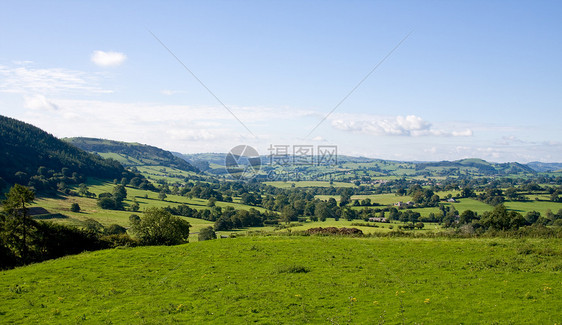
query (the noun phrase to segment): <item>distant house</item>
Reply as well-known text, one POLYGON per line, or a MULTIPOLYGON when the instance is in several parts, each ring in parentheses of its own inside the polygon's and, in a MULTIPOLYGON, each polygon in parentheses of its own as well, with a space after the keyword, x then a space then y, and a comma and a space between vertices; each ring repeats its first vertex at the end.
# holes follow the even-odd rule
POLYGON ((376 222, 389 223, 388 219, 387 218, 375 217, 370 217, 368 220, 371 222, 376 222))
POLYGON ((414 202, 410 201, 406 202, 402 202, 400 201, 395 203, 394 202, 394 206, 401 208, 402 207, 409 207, 414 205, 414 202))
POLYGON ((453 203, 457 202, 454 198, 450 198, 446 200, 448 201, 446 202, 450 202, 453 203))

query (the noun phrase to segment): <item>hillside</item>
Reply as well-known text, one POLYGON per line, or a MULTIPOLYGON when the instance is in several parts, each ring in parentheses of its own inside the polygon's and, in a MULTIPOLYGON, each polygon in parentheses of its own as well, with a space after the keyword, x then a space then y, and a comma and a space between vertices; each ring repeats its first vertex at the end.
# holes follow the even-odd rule
POLYGON ((121 178, 129 174, 120 163, 114 160, 107 160, 95 155, 86 152, 32 125, 0 115, 0 173, 0 177, 10 184, 16 182, 26 185, 30 182, 38 189, 52 187, 48 180, 55 178, 61 179, 73 177, 74 171, 80 176, 107 179, 121 178))
POLYGON ((302 324, 306 323, 345 324, 375 324, 379 323, 432 324, 479 323, 554 324, 562 321, 560 279, 560 239, 535 239, 523 242, 515 239, 443 239, 303 237, 247 237, 191 243, 179 246, 126 248, 106 250, 72 256, 2 272, 0 278, 0 323, 66 323, 120 323, 263 324, 302 324))
POLYGON ((527 164, 526 165, 534 170, 538 172, 556 172, 562 169, 562 163, 546 163, 535 161, 536 162, 531 162, 527 164))
POLYGON ((78 137, 76 138, 64 138, 63 140, 86 151, 98 154, 103 157, 116 159, 125 166, 161 166, 170 167, 185 171, 198 171, 189 162, 176 156, 170 152, 153 146, 136 143, 131 143, 93 138, 78 137))
POLYGON ((525 165, 516 162, 500 163, 491 163, 481 159, 473 158, 465 159, 454 161, 428 162, 416 164, 416 170, 420 171, 423 170, 429 170, 437 168, 441 169, 439 172, 443 175, 458 173, 470 173, 474 175, 483 175, 488 176, 497 175, 532 174, 536 173, 536 171, 525 165))

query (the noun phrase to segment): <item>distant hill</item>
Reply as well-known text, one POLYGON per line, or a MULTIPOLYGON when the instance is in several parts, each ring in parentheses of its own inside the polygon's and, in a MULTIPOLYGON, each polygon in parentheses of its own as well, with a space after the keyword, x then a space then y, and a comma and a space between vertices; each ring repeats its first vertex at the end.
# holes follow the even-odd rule
MULTIPOLYGON (((372 170, 376 170, 384 174, 391 175, 399 170, 403 174, 405 169, 412 171, 410 175, 442 176, 466 174, 484 176, 500 176, 518 174, 535 174, 537 171, 529 166, 515 162, 503 163, 494 163, 476 158, 471 158, 454 161, 424 162, 412 162, 385 160, 372 158, 337 155, 337 165, 345 169, 356 169, 359 165, 363 168, 372 170)), ((222 170, 225 162, 226 153, 212 153, 184 154, 174 153, 174 154, 187 160, 204 170, 211 172, 222 170)), ((263 164, 267 164, 269 160, 269 156, 261 156, 263 164)), ((307 172, 314 172, 314 167, 308 167, 307 172)), ((558 165, 552 164, 552 169, 558 165)), ((317 169, 321 172, 326 170, 317 169)), ((562 164, 560 164, 559 168, 562 168, 562 164)))
POLYGON ((68 183, 77 180, 75 176, 86 177, 95 177, 105 179, 119 179, 132 175, 118 162, 114 160, 107 160, 95 155, 86 152, 32 125, 0 115, 0 177, 9 184, 18 183, 33 186, 39 190, 56 188, 58 182, 62 180, 68 183))
POLYGON ((491 163, 481 159, 473 158, 452 161, 430 162, 416 164, 416 170, 431 169, 431 167, 443 168, 468 171, 471 170, 476 173, 483 175, 498 175, 521 174, 534 174, 536 171, 525 165, 516 162, 500 163, 491 163))
POLYGON ((536 162, 532 162, 525 164, 529 167, 538 172, 557 172, 561 170, 562 168, 562 163, 546 163, 535 161, 536 162))
POLYGON ((187 161, 176 156, 170 152, 153 146, 136 143, 132 143, 109 140, 93 138, 78 137, 74 138, 64 138, 63 140, 77 147, 89 152, 96 153, 105 158, 112 158, 118 161, 125 166, 140 166, 153 165, 171 167, 186 171, 198 171, 194 166, 187 161))

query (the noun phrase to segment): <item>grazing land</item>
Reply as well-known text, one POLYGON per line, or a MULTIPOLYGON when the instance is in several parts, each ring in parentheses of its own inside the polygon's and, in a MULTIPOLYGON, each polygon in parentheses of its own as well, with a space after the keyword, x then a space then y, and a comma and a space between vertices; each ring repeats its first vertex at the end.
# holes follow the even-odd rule
POLYGON ((0 322, 83 323, 254 323, 383 323, 531 323, 554 324, 562 322, 562 240, 556 240, 367 238, 282 236, 278 237, 245 237, 202 242, 170 247, 144 247, 116 249, 85 253, 2 272, 0 279, 0 322))

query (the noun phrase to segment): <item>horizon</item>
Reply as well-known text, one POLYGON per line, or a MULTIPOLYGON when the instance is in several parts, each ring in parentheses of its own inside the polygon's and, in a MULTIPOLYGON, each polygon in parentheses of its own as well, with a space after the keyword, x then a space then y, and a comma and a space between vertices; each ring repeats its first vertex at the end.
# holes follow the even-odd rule
POLYGON ((141 143, 184 154, 225 153, 237 145, 247 144, 264 154, 271 145, 336 145, 339 155, 410 162, 451 161, 473 158, 499 163, 562 162, 562 131, 559 127, 562 98, 562 36, 557 31, 562 30, 562 3, 522 1, 508 3, 415 1, 342 3, 333 1, 263 3, 255 1, 227 2, 109 3, 75 3, 27 1, 7 4, 0 14, 0 32, 4 45, 0 60, 0 114, 32 124, 58 137, 89 137, 141 143))

